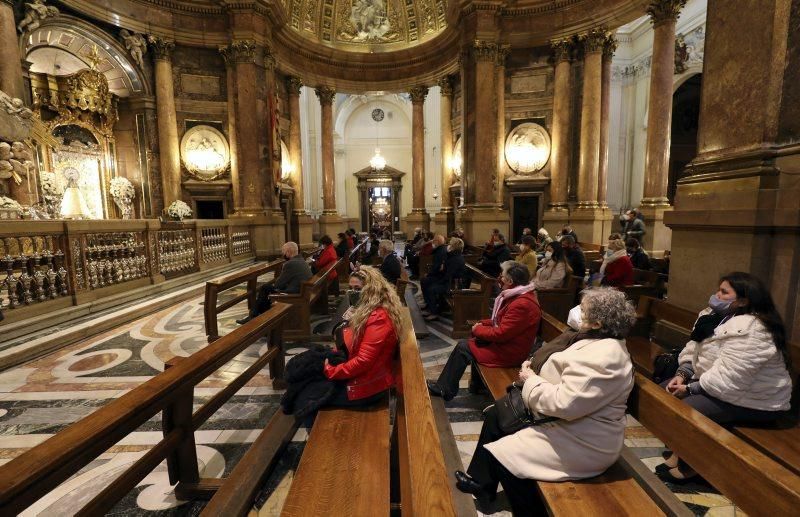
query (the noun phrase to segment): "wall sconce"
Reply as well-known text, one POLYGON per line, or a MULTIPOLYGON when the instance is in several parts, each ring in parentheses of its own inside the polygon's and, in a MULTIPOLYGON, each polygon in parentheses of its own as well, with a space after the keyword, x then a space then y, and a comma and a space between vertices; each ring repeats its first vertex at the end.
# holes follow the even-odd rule
POLYGON ((546 164, 550 156, 551 146, 550 138, 544 127, 534 123, 524 123, 513 129, 506 140, 505 149, 505 157, 509 167, 519 174, 528 174, 540 171, 546 164))

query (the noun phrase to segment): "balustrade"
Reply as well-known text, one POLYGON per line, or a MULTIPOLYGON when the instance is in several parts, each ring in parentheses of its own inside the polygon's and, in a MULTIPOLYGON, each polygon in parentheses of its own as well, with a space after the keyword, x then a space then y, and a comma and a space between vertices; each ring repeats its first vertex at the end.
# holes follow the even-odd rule
POLYGON ((146 253, 146 239, 143 232, 114 232, 112 233, 100 233, 86 234, 83 240, 85 246, 83 254, 86 258, 87 288, 96 289, 149 276, 149 265, 146 253))
POLYGON ((252 253, 251 236, 249 228, 244 228, 242 229, 235 229, 232 234, 231 238, 232 244, 233 256, 238 256, 250 254, 252 253))
POLYGON ((161 230, 158 234, 160 268, 160 272, 165 275, 170 275, 174 273, 179 273, 190 272, 196 270, 196 243, 194 230, 184 229, 186 230, 161 230))
POLYGON ((21 306, 34 304, 69 295, 69 286, 68 274, 65 264, 65 255, 63 249, 63 239, 57 235, 24 235, 26 236, 7 237, 0 239, 0 261, 5 271, 5 276, 0 284, 0 301, 3 308, 14 309, 21 306))
POLYGON ((201 229, 202 241, 202 257, 204 263, 216 262, 226 260, 229 258, 227 227, 212 227, 201 229))

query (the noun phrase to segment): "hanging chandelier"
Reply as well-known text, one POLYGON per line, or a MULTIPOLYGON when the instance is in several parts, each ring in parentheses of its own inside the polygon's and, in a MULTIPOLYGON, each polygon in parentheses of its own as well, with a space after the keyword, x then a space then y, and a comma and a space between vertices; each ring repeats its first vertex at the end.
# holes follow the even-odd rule
POLYGON ((386 161, 384 157, 380 154, 380 148, 376 147, 374 156, 371 158, 369 163, 373 170, 378 171, 383 171, 386 165, 386 161))

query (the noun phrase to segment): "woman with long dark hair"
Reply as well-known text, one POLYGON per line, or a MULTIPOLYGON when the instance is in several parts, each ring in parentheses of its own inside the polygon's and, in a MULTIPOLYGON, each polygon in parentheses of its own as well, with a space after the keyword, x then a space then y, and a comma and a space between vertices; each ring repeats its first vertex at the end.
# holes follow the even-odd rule
MULTIPOLYGON (((792 388, 785 329, 767 288, 757 277, 744 272, 734 272, 721 277, 718 291, 709 298, 709 307, 701 311, 692 331, 691 338, 679 356, 679 367, 675 377, 662 384, 667 391, 717 423, 726 426, 744 423, 762 423, 773 422, 789 409, 792 388)), ((665 463, 656 470, 674 482, 683 482, 695 476, 695 472, 674 453, 666 453, 665 463)))
POLYGON ((563 248, 559 242, 553 241, 546 246, 545 257, 542 262, 542 266, 537 272, 532 282, 537 289, 549 289, 562 287, 565 283, 568 276, 572 274, 572 270, 566 258, 563 248))

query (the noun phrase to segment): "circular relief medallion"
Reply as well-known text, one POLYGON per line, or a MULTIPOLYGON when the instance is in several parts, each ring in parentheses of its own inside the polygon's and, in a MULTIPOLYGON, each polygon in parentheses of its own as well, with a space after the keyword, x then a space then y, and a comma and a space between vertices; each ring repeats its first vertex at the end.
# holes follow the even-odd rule
POLYGON ((380 108, 375 108, 372 112, 372 119, 377 122, 379 122, 383 121, 385 116, 385 112, 380 108))
POLYGON ((230 162, 230 150, 225 136, 215 128, 207 125, 199 125, 193 127, 186 132, 181 142, 181 156, 185 167, 189 174, 203 181, 211 181, 218 178, 227 172, 230 162))
POLYGON ((509 167, 519 174, 530 174, 540 171, 546 164, 549 159, 551 148, 551 141, 546 129, 539 124, 528 122, 515 127, 508 135, 505 145, 505 157, 509 167))

